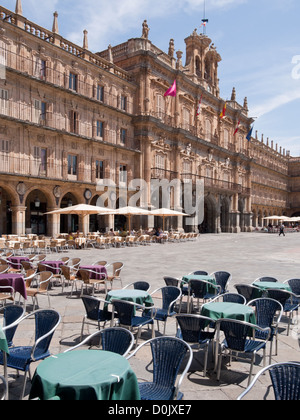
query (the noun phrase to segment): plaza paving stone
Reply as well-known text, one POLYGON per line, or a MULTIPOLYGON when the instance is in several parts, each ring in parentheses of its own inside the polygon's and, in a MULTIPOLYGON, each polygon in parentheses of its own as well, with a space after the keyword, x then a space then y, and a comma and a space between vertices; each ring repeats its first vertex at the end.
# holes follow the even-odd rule
MULTIPOLYGON (((122 273, 123 286, 138 280, 147 280, 151 285, 151 292, 164 285, 163 276, 181 277, 193 271, 202 269, 210 273, 219 270, 231 272, 232 278, 229 287, 230 291, 235 292, 234 285, 238 283, 251 283, 260 276, 274 276, 280 281, 300 277, 300 233, 291 233, 282 238, 275 234, 253 233, 236 234, 202 235, 196 240, 177 243, 155 244, 121 248, 71 250, 61 253, 52 253, 46 256, 48 260, 57 259, 61 256, 80 257, 83 264, 89 264, 101 259, 110 262, 121 261, 125 264, 122 273)), ((216 375, 213 371, 213 365, 210 356, 207 377, 203 377, 203 352, 195 353, 191 369, 181 387, 185 400, 235 400, 247 385, 247 376, 250 366, 248 362, 233 361, 231 367, 223 362, 220 382, 216 382, 216 375)), ((51 348, 52 354, 57 354, 79 342, 82 320, 85 313, 82 302, 76 295, 70 298, 70 288, 66 288, 63 295, 59 286, 51 288, 51 307, 57 310, 62 317, 62 321, 53 338, 51 348)), ((278 356, 272 356, 272 362, 300 361, 299 334, 298 324, 293 324, 290 336, 286 335, 286 325, 284 317, 280 325, 279 348, 278 356)), ((151 379, 151 374, 144 369, 150 359, 146 349, 130 360, 139 379, 151 379)), ((252 399, 263 399, 265 394, 272 399, 272 393, 269 389, 269 377, 265 375, 258 386, 248 396, 252 399)), ((18 399, 23 374, 16 380, 15 371, 9 370, 10 400, 18 399)), ((15 345, 29 343, 32 338, 32 325, 29 321, 16 334, 15 345)), ((167 335, 175 335, 176 329, 175 320, 169 320, 167 326, 167 335)), ((47 308, 47 298, 42 296, 39 300, 40 308, 47 308)), ((97 326, 89 325, 85 330, 85 335, 95 332, 97 326)), ((141 341, 151 338, 151 333, 146 330, 142 335, 141 341)), ((29 398, 30 382, 28 382, 25 399, 29 398)), ((254 373, 258 372, 262 365, 254 367, 254 373)), ((95 294, 100 297, 105 297, 104 292, 95 294)), ((160 332, 156 331, 156 337, 161 334, 162 326, 160 332)), ((119 288, 120 284, 116 283, 114 288, 119 288)), ((26 306, 31 310, 31 302, 26 306)), ((36 365, 32 365, 33 373, 36 365)))

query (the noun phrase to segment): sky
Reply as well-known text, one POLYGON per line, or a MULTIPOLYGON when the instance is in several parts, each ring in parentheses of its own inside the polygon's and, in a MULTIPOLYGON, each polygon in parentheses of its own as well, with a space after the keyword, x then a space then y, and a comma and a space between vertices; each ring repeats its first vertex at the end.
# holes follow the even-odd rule
MULTIPOLYGON (((292 156, 300 156, 300 29, 299 25, 300 7, 300 0, 206 0, 206 16, 209 20, 205 33, 213 42, 222 58, 219 65, 220 95, 225 100, 231 98, 232 87, 236 87, 237 101, 242 104, 246 95, 248 99, 249 116, 255 118, 254 133, 257 129, 259 139, 263 136, 284 149, 290 150, 292 156)), ((147 19, 150 30, 149 38, 151 42, 167 53, 170 37, 175 40, 175 50, 185 51, 185 39, 198 27, 198 33, 202 32, 201 20, 204 16, 204 0, 42 0, 22 0, 23 14, 26 18, 48 29, 52 28, 54 10, 58 12, 59 31, 62 36, 77 44, 82 45, 84 29, 88 30, 89 49, 94 52, 103 51, 109 44, 113 46, 124 42, 131 38, 140 37, 142 33, 142 21, 147 19)), ((15 11, 15 0, 0 0, 0 4, 10 10, 15 11)))

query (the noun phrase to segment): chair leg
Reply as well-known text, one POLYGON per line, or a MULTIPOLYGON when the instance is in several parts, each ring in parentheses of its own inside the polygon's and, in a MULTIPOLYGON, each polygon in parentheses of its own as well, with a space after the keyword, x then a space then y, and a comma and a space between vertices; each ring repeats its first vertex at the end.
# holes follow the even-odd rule
POLYGON ((25 392, 26 385, 27 379, 27 371, 25 371, 24 374, 22 389, 21 393, 20 400, 23 400, 25 392))

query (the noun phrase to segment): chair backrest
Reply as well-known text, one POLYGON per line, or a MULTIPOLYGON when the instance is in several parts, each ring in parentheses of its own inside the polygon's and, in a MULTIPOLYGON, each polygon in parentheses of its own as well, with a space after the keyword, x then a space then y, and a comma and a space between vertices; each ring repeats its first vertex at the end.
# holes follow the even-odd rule
POLYGON ((148 282, 142 281, 138 281, 133 283, 133 286, 135 290, 149 291, 150 287, 150 284, 148 282))
POLYGON ((265 277, 261 277, 256 280, 258 282, 271 282, 276 283, 279 281, 275 278, 273 277, 263 276, 265 277))
POLYGON ((21 261, 21 264, 24 270, 28 270, 32 269, 32 265, 31 262, 25 261, 21 261))
POLYGON ((196 275, 202 276, 201 275, 207 276, 208 274, 208 272, 200 270, 196 270, 198 271, 195 271, 191 274, 196 275))
POLYGON ((239 352, 243 352, 245 348, 245 344, 248 337, 251 332, 251 324, 246 322, 226 319, 227 320, 220 320, 216 322, 220 324, 220 329, 224 334, 226 339, 227 345, 230 349, 239 352))
POLYGON ((113 275, 115 276, 119 276, 124 265, 122 262, 114 262, 113 264, 112 262, 113 271, 113 275))
POLYGON ((123 356, 126 356, 133 346, 134 342, 134 337, 132 333, 128 330, 123 328, 113 327, 111 328, 107 328, 101 331, 102 347, 104 351, 108 351, 119 354, 123 356))
POLYGON ((99 261, 95 263, 92 265, 106 266, 107 265, 107 261, 99 261))
POLYGON ((273 289, 269 289, 265 292, 267 292, 267 296, 271 299, 273 299, 281 303, 282 306, 284 307, 287 301, 291 296, 290 292, 283 290, 273 289))
POLYGON ((58 312, 53 310, 39 310, 30 315, 35 315, 35 348, 34 355, 35 357, 40 356, 47 353, 55 330, 60 322, 61 318, 58 312), (48 335, 42 340, 39 339, 45 335, 48 335))
POLYGON ((39 254, 41 255, 37 255, 35 258, 36 263, 37 262, 41 262, 46 260, 46 255, 44 254, 39 254))
POLYGON ((188 284, 189 286, 189 293, 193 295, 196 298, 202 299, 207 293, 207 288, 208 282, 206 281, 201 280, 191 279, 188 284))
POLYGON ((132 322, 132 319, 135 313, 135 309, 136 305, 134 303, 126 301, 115 299, 112 300, 114 310, 117 314, 119 321, 120 325, 129 326, 131 326, 132 322))
POLYGON ((186 314, 182 315, 176 315, 176 319, 178 322, 181 332, 182 339, 186 342, 191 343, 198 343, 201 338, 201 332, 209 325, 213 322, 211 319, 200 315, 193 315, 186 314))
POLYGON ((47 271, 47 267, 43 264, 42 263, 38 263, 38 271, 41 272, 47 271))
POLYGON ((97 299, 93 297, 86 296, 82 296, 81 298, 85 308, 87 317, 92 320, 98 321, 99 317, 99 312, 100 304, 101 302, 97 299))
POLYGON ((1 265, 0 266, 0 274, 3 274, 7 272, 9 268, 9 266, 5 264, 5 265, 3 264, 1 265))
POLYGON ((251 285, 243 284, 237 284, 233 287, 235 287, 239 294, 243 295, 248 303, 251 300, 259 298, 263 295, 263 291, 256 287, 251 285))
POLYGON ((63 257, 58 259, 63 262, 65 264, 67 264, 70 260, 70 258, 68 257, 63 257))
POLYGON ((87 270, 82 269, 78 270, 78 276, 85 284, 89 284, 90 282, 90 272, 87 270))
POLYGON ((216 284, 220 286, 221 286, 221 293, 225 293, 229 281, 231 277, 231 274, 225 271, 216 271, 218 272, 214 272, 213 274, 216 280, 216 284))
POLYGON ((39 278, 39 289, 40 291, 47 290, 52 277, 53 277, 53 273, 52 272, 44 271, 40 273, 39 278))
POLYGON ((71 278, 71 267, 70 267, 66 265, 63 265, 59 268, 61 268, 62 273, 66 280, 70 280, 71 278))
POLYGON ((237 293, 226 293, 224 294, 219 297, 223 299, 223 303, 224 302, 236 303, 244 305, 248 302, 246 302, 246 298, 242 295, 237 293))
POLYGON ((273 386, 276 400, 281 400, 300 401, 300 364, 292 363, 285 363, 273 366, 269 371, 273 386))
POLYGON ((74 258, 70 260, 68 264, 73 267, 78 268, 81 262, 81 258, 74 258))
POLYGON ((267 298, 260 298, 252 301, 248 303, 248 306, 252 306, 255 307, 256 313, 256 324, 262 328, 272 327, 275 315, 279 312, 280 314, 278 320, 277 318, 277 323, 279 323, 282 315, 283 309, 282 305, 277 301, 273 299, 267 298))
POLYGON ((13 344, 13 338, 17 329, 18 325, 12 328, 9 328, 9 324, 10 325, 14 323, 19 319, 20 319, 24 316, 25 310, 24 308, 18 305, 10 305, 5 307, 4 306, 3 312, 4 318, 3 323, 3 327, 5 327, 5 332, 8 345, 10 348, 13 344))
POLYGON ((181 290, 177 287, 171 286, 165 286, 160 289, 162 294, 162 307, 163 309, 168 310, 172 302, 174 302, 171 308, 170 307, 170 312, 172 312, 175 304, 175 301, 180 298, 181 294, 181 290))
POLYGON ((178 287, 179 285, 180 280, 179 279, 167 276, 166 276, 162 279, 164 279, 166 286, 171 286, 178 287))
POLYGON ((289 282, 288 283, 292 291, 295 295, 300 296, 300 279, 291 279, 287 281, 289 282))
POLYGON ((153 360, 153 382, 162 386, 169 388, 174 388, 175 393, 175 384, 178 373, 182 363, 190 348, 183 340, 171 337, 159 337, 150 341, 153 360))

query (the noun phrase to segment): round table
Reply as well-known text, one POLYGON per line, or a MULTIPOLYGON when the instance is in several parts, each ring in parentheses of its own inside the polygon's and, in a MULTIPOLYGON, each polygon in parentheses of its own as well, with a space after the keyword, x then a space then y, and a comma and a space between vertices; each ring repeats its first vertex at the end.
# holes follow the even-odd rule
POLYGON ((109 291, 107 295, 105 301, 109 302, 113 299, 127 300, 128 301, 136 303, 140 305, 151 306, 153 306, 153 302, 152 298, 149 294, 148 292, 140 290, 132 289, 116 289, 118 290, 113 290, 109 291))
POLYGON ((61 271, 60 267, 65 264, 64 263, 63 261, 44 261, 40 264, 48 266, 47 269, 47 271, 51 272, 56 275, 58 275, 62 272, 61 271))
MULTIPOLYGON (((94 265, 83 265, 78 268, 81 270, 86 270, 91 271, 90 275, 90 279, 100 280, 104 280, 107 276, 107 269, 104 267, 106 266, 94 265)), ((80 277, 80 273, 78 273, 79 279, 80 277)))
POLYGON ((290 291, 291 291, 291 289, 288 283, 270 282, 255 282, 257 283, 253 283, 253 286, 257 287, 264 291, 271 289, 290 291))
POLYGON ((45 401, 54 398, 65 400, 140 400, 140 395, 136 375, 132 370, 128 361, 123 357, 117 354, 100 350, 76 350, 52 356, 41 362, 37 368, 32 382, 32 386, 29 399, 38 398, 45 401))
POLYGON ((231 319, 249 322, 249 323, 256 324, 256 318, 254 309, 245 305, 235 303, 225 302, 214 302, 203 305, 201 315, 208 317, 216 321, 219 319, 231 319))
POLYGON ((26 287, 25 283, 24 278, 21 274, 15 273, 17 274, 11 273, 3 273, 5 274, 0 274, 0 286, 12 286, 16 293, 17 292, 26 300, 27 300, 27 296, 26 287))
POLYGON ((22 266, 21 262, 23 261, 28 262, 30 261, 28 257, 20 256, 13 256, 6 259, 11 263, 12 263, 11 266, 13 269, 20 270, 22 269, 22 266))

